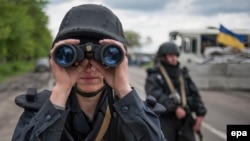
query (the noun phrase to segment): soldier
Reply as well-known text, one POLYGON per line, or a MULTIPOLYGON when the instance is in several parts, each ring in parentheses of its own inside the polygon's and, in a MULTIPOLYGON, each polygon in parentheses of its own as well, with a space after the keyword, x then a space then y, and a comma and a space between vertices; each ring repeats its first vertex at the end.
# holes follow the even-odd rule
POLYGON ((53 43, 53 47, 51 51, 51 57, 50 61, 52 70, 56 81, 51 91, 46 90, 42 91, 37 94, 35 89, 29 89, 26 94, 16 97, 16 104, 24 108, 24 111, 20 118, 13 134, 12 141, 143 141, 151 141, 155 140, 159 141, 166 140, 161 132, 159 119, 157 114, 150 109, 139 97, 134 89, 130 86, 128 78, 128 61, 126 55, 126 49, 124 33, 119 19, 107 8, 101 5, 87 4, 74 7, 68 11, 61 23, 58 33, 53 43), (106 50, 104 54, 104 46, 106 50))
POLYGON ((166 42, 161 44, 157 53, 156 63, 154 67, 147 70, 147 75, 145 86, 146 93, 156 98, 157 102, 165 106, 166 112, 160 115, 160 119, 162 130, 165 136, 168 141, 195 141, 194 131, 199 133, 203 119, 207 111, 196 87, 194 83, 190 77, 186 68, 180 68, 178 60, 179 52, 177 45, 171 42, 166 42), (194 120, 191 114, 193 112, 196 114, 196 118, 194 120))

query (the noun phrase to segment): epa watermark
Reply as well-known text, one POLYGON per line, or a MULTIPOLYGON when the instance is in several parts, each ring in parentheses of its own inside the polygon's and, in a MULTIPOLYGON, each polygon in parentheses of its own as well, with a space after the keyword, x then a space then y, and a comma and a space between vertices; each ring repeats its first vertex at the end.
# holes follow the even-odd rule
POLYGON ((250 125, 227 125, 227 141, 250 141, 250 125))
POLYGON ((242 137, 247 137, 247 131, 231 131, 231 136, 234 137, 238 138, 239 137, 244 136, 242 137))

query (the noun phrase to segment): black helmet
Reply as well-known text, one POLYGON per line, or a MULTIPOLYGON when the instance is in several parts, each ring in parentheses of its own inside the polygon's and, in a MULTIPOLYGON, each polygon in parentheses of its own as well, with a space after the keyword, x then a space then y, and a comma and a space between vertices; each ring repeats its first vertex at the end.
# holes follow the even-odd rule
POLYGON ((71 8, 66 14, 63 19, 60 26, 59 31, 56 36, 54 43, 60 40, 68 38, 77 37, 84 37, 100 39, 105 38, 111 38, 119 41, 123 43, 125 43, 125 39, 123 30, 122 25, 119 19, 118 18, 112 11, 105 7, 100 5, 90 4, 84 4, 86 5, 82 5, 71 8))
POLYGON ((179 55, 179 50, 176 44, 172 42, 166 42, 162 44, 161 44, 157 53, 157 56, 160 57, 166 54, 177 54, 178 57, 179 55))

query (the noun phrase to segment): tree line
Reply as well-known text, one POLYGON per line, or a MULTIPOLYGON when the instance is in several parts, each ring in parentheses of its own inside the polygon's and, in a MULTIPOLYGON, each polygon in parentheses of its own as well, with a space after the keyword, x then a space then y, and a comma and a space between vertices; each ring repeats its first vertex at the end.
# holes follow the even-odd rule
MULTIPOLYGON (((48 28, 48 20, 49 18, 44 11, 45 6, 50 2, 47 0, 0 0, 0 63, 7 63, 12 62, 17 60, 22 61, 33 60, 40 57, 47 56, 51 47, 52 40, 53 38, 51 32, 48 28)), ((141 37, 139 33, 131 30, 125 31, 125 36, 127 40, 128 46, 129 47, 141 46, 142 44, 140 41, 141 37)))
POLYGON ((48 55, 52 40, 52 36, 50 31, 48 28, 48 17, 43 10, 48 2, 47 0, 0 0, 0 43, 0 63, 7 63, 18 60, 21 61, 31 60, 37 58, 48 55))

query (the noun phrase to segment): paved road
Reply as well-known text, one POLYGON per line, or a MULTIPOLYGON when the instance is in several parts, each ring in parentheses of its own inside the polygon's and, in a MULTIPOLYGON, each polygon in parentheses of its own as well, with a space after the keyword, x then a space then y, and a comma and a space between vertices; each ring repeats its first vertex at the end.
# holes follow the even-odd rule
MULTIPOLYGON (((226 141, 226 124, 250 124, 250 114, 249 110, 250 104, 250 96, 249 92, 231 91, 213 91, 201 91, 201 94, 208 109, 208 113, 205 119, 202 129, 204 136, 204 141, 226 141)), ((36 86, 40 89, 50 86, 52 81, 49 80, 51 74, 45 73, 43 74, 28 74, 17 78, 12 80, 7 83, 0 83, 0 114, 0 141, 10 141, 14 128, 19 117, 23 110, 14 104, 14 99, 17 95, 25 92, 27 88, 36 86)), ((145 99, 144 85, 145 79, 146 74, 144 68, 132 67, 129 70, 131 84, 137 91, 142 99, 145 99)))
POLYGON ((45 73, 31 73, 27 74, 17 77, 14 78, 5 82, 0 83, 0 141, 10 141, 16 124, 20 115, 23 111, 24 110, 15 105, 14 100, 16 96, 25 93, 27 89, 31 87, 35 87, 39 89, 43 89, 50 86, 52 81, 50 81, 51 75, 51 74, 47 72, 45 73))
MULTIPOLYGON (((250 106, 250 92, 242 91, 234 91, 212 90, 200 90, 201 95, 205 104, 208 109, 208 113, 203 124, 202 129, 204 138, 204 141, 226 141, 226 125, 231 124, 250 124, 250 114, 249 110, 250 106)), ((144 86, 146 73, 143 68, 135 67, 131 67, 129 70, 130 78, 130 82, 132 86, 134 86, 137 91, 142 99, 145 99, 145 95, 144 86)))

